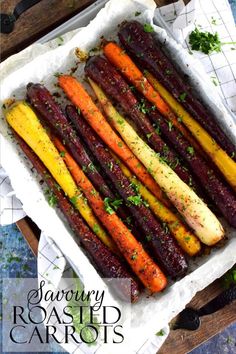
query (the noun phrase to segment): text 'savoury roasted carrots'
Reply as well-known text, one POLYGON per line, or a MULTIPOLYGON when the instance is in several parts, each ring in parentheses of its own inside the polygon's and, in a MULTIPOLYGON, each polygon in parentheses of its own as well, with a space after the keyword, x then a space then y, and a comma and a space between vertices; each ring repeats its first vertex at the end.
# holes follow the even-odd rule
POLYGON ((162 98, 158 92, 152 87, 146 78, 131 59, 125 52, 122 48, 120 48, 117 44, 113 42, 108 42, 103 48, 104 53, 111 63, 113 63, 124 75, 132 84, 139 91, 166 117, 168 118, 171 123, 178 128, 181 132, 195 148, 199 150, 199 146, 185 127, 178 120, 174 113, 168 105, 162 98))
POLYGON ((86 63, 85 71, 89 78, 92 78, 95 82, 101 86, 105 93, 121 106, 124 111, 132 120, 141 136, 145 136, 150 145, 161 157, 178 175, 183 181, 189 185, 200 194, 200 189, 191 173, 186 166, 183 165, 178 156, 172 148, 165 143, 160 135, 160 132, 153 126, 144 112, 146 112, 145 107, 142 103, 137 100, 130 88, 118 71, 115 68, 107 59, 99 56, 94 56, 86 63))
POLYGON ((120 26, 118 34, 120 41, 128 53, 135 61, 143 71, 147 70, 167 89, 202 126, 228 154, 236 162, 236 148, 219 125, 214 115, 203 103, 191 86, 185 75, 177 68, 171 60, 171 56, 167 56, 163 51, 164 45, 154 37, 154 34, 145 32, 142 24, 136 21, 128 21, 130 22, 125 22, 120 26))
POLYGON ((162 226, 155 218, 149 208, 144 202, 138 192, 134 190, 128 179, 123 174, 119 166, 116 162, 112 155, 107 149, 99 137, 88 124, 85 119, 81 117, 73 106, 67 106, 67 115, 70 117, 78 132, 84 140, 90 150, 101 164, 105 172, 112 182, 114 187, 123 199, 125 200, 127 207, 141 229, 141 242, 148 250, 158 262, 166 273, 174 277, 182 275, 187 271, 187 264, 183 253, 173 238, 168 229, 168 227, 164 228, 162 226))
POLYGON ((44 164, 45 166, 50 172, 58 184, 70 199, 70 200, 79 211, 88 224, 101 239, 105 240, 110 237, 106 233, 93 213, 81 191, 76 185, 62 158, 35 114, 31 107, 23 101, 17 101, 6 113, 6 120, 12 128, 32 149, 44 164))
POLYGON ((69 202, 62 191, 58 186, 56 182, 50 174, 36 154, 33 151, 16 133, 15 136, 21 148, 36 170, 41 176, 55 197, 58 206, 66 218, 72 229, 89 255, 91 260, 100 274, 106 278, 120 278, 120 283, 114 283, 116 293, 123 299, 127 301, 131 298, 132 303, 133 302, 137 301, 139 294, 139 286, 136 280, 135 281, 126 267, 115 254, 110 251, 108 247, 101 242, 85 223, 79 214, 69 202), (130 288, 123 280, 127 278, 131 280, 130 288))
POLYGON ((165 88, 160 82, 155 79, 154 76, 147 72, 145 73, 147 78, 153 86, 160 94, 173 110, 179 118, 188 128, 207 154, 209 158, 213 161, 228 182, 233 188, 236 192, 236 163, 216 142, 209 134, 182 106, 165 88))
POLYGON ((84 116, 91 125, 99 135, 103 138, 106 143, 129 167, 132 171, 147 187, 157 198, 162 200, 165 204, 165 198, 160 188, 137 158, 133 155, 131 151, 122 141, 111 128, 103 116, 81 84, 72 76, 65 75, 58 78, 59 84, 71 100, 81 111, 84 116))
MULTIPOLYGON (((100 231, 104 231, 99 225, 92 212, 69 172, 63 160, 48 136, 32 109, 24 102, 18 102, 8 110, 6 114, 7 121, 13 129, 32 149, 48 169, 64 192, 70 199, 81 214, 86 220, 91 228, 98 234, 97 227, 100 231)), ((128 237, 120 233, 115 241, 118 247, 130 265, 132 269, 147 288, 153 293, 163 290, 167 283, 166 278, 160 269, 149 256, 145 251, 140 243, 130 233, 128 237)))
MULTIPOLYGON (((132 150, 137 157, 141 160, 169 197, 178 210, 184 217, 186 222, 195 232, 195 233, 204 244, 213 245, 222 239, 224 235, 224 231, 220 223, 212 212, 208 208, 206 204, 178 177, 175 173, 139 136, 130 124, 119 113, 112 105, 110 101, 106 97, 103 107, 108 117, 110 123, 119 133, 126 143, 132 150)), ((97 95, 98 99, 102 102, 100 99, 101 95, 97 95)))

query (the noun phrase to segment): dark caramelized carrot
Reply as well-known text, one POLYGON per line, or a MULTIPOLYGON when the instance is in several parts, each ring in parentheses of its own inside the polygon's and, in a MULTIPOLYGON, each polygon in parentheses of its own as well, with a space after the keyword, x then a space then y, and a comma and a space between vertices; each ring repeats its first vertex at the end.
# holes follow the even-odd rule
POLYGON ((145 32, 142 24, 136 21, 132 21, 128 22, 124 22, 119 29, 119 38, 126 51, 129 53, 142 70, 147 70, 151 72, 164 87, 178 100, 179 100, 186 109, 208 132, 225 151, 236 161, 236 147, 230 140, 220 126, 213 114, 202 102, 201 100, 188 82, 187 77, 179 70, 175 66, 171 61, 171 57, 166 55, 163 50, 163 44, 156 40, 153 34, 145 32))
POLYGON ((163 203, 167 204, 166 199, 161 189, 128 147, 116 133, 115 133, 84 88, 78 80, 71 76, 65 75, 58 77, 59 84, 76 107, 79 108, 83 115, 94 129, 108 146, 122 159, 131 170, 146 186, 157 198, 163 201, 163 203))
POLYGON ((142 242, 163 268, 169 275, 176 277, 184 274, 187 269, 187 264, 183 252, 177 244, 170 233, 168 228, 163 228, 159 222, 157 221, 147 205, 145 205, 140 195, 132 187, 129 180, 124 175, 120 167, 116 162, 112 155, 106 148, 101 140, 88 124, 77 112, 74 106, 67 106, 66 112, 74 124, 77 131, 86 141, 87 146, 100 162, 106 174, 112 181, 114 186, 119 194, 126 202, 128 208, 143 232, 142 238, 142 242))
POLYGON ((31 104, 39 115, 40 119, 48 126, 50 127, 53 133, 57 135, 70 152, 76 161, 83 169, 88 177, 90 178, 94 185, 105 197, 114 198, 114 195, 107 185, 105 181, 98 171, 92 160, 91 160, 83 146, 81 141, 63 113, 59 105, 55 101, 50 92, 42 84, 27 84, 27 96, 31 104))
POLYGON ((161 136, 158 136, 159 130, 153 127, 148 118, 143 112, 147 113, 143 104, 138 102, 138 101, 132 92, 129 86, 120 74, 111 63, 108 62, 104 57, 94 56, 87 63, 85 69, 86 74, 91 78, 117 103, 121 105, 126 114, 128 114, 136 126, 140 134, 145 136, 148 142, 161 157, 178 175, 182 180, 193 188, 199 190, 198 186, 190 172, 185 166, 183 166, 178 156, 173 149, 164 142, 161 136))
POLYGON ((59 207, 84 248, 87 252, 95 266, 101 275, 106 278, 121 278, 120 284, 114 283, 117 294, 123 299, 129 300, 131 296, 132 303, 138 300, 139 292, 139 286, 130 273, 115 254, 108 249, 87 226, 79 214, 69 202, 53 178, 34 152, 31 149, 18 135, 14 134, 21 148, 36 170, 41 176, 55 196, 59 207), (122 280, 123 278, 131 280, 131 288, 127 287, 127 283, 122 280))

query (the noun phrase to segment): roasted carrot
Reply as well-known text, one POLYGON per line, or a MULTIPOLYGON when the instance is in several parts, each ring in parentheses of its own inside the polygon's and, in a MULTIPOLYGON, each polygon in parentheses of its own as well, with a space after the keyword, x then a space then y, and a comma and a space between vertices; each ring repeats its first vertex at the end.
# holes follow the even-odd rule
POLYGON ((169 197, 178 210, 184 217, 187 224, 191 227, 202 242, 208 245, 212 245, 221 240, 224 236, 224 231, 221 224, 212 212, 207 207, 205 203, 181 180, 178 177, 175 173, 139 136, 130 124, 119 113, 105 95, 100 88, 96 93, 99 100, 103 106, 110 123, 114 129, 116 129, 136 156, 140 159, 169 197))
POLYGON ((208 133, 181 105, 165 88, 155 77, 148 72, 145 75, 154 88, 158 91, 163 98, 170 106, 176 114, 180 117, 182 121, 188 128, 199 143, 224 176, 228 182, 234 189, 236 192, 236 163, 217 143, 208 133))
POLYGON ((134 190, 129 180, 125 177, 116 161, 101 139, 90 126, 86 120, 79 114, 74 106, 69 106, 67 112, 78 133, 86 143, 87 147, 100 163, 102 168, 113 184, 114 187, 126 203, 127 207, 140 229, 140 241, 146 247, 148 251, 158 263, 166 274, 176 278, 186 273, 187 269, 187 263, 184 254, 173 238, 166 226, 164 227, 155 218, 149 208, 144 202, 138 192, 134 190))
MULTIPOLYGON (((58 149, 59 153, 63 153, 63 157, 62 157, 66 164, 74 180, 79 187, 82 191, 87 199, 92 209, 95 214, 100 220, 108 230, 112 232, 113 228, 108 228, 106 225, 106 220, 108 215, 104 209, 104 204, 102 199, 97 191, 76 162, 65 148, 58 138, 52 136, 52 140, 57 149, 58 149)), ((116 246, 111 238, 107 238, 102 240, 107 246, 115 252, 117 252, 116 246)))
MULTIPOLYGON (((14 106, 9 109, 6 114, 6 118, 9 124, 23 139, 30 146, 52 174, 59 185, 69 197, 74 199, 73 204, 80 212, 84 217, 88 215, 88 223, 92 220, 90 224, 91 228, 97 233, 97 229, 104 231, 99 225, 91 210, 81 193, 77 187, 64 162, 34 113, 28 104, 24 102, 17 102, 14 106)), ((163 290, 167 283, 166 278, 160 269, 148 255, 144 250, 141 244, 135 239, 131 233, 126 233, 127 228, 125 227, 125 233, 118 233, 116 241, 118 247, 137 275, 146 287, 152 292, 157 292, 163 290)))
POLYGON ((138 283, 133 277, 127 268, 117 256, 102 242, 99 239, 89 228, 79 214, 69 202, 66 197, 42 162, 29 146, 18 135, 14 133, 14 135, 22 150, 26 156, 31 162, 33 166, 46 183, 49 189, 55 196, 57 205, 63 213, 69 224, 81 243, 83 247, 86 251, 95 267, 102 276, 106 278, 120 278, 119 283, 115 282, 111 284, 118 295, 124 300, 130 300, 133 302, 137 301, 139 294, 139 289, 140 287, 138 283), (127 286, 127 282, 122 280, 128 278, 131 282, 131 286, 127 286))
POLYGON ((119 165, 121 169, 124 174, 130 181, 134 185, 135 185, 140 194, 147 203, 152 211, 162 222, 167 224, 172 234, 175 238, 181 247, 185 252, 191 256, 196 255, 201 250, 201 245, 198 239, 184 224, 179 217, 161 203, 154 195, 150 193, 142 183, 137 180, 137 179, 123 163, 119 160, 119 165))
POLYGON ((82 193, 80 189, 78 189, 72 177, 65 164, 51 140, 32 109, 25 101, 18 101, 6 111, 6 120, 12 128, 32 149, 48 169, 59 185, 66 194, 88 224, 100 238, 103 240, 110 237, 106 233, 93 213, 82 193))
POLYGON ((97 169, 96 166, 88 155, 83 145, 72 126, 69 123, 67 118, 59 105, 51 94, 44 85, 38 83, 34 84, 30 82, 27 86, 27 97, 44 126, 51 129, 56 136, 61 140, 75 160, 83 169, 96 188, 106 197, 113 198, 114 196, 107 184, 97 169))
POLYGON ((160 188, 154 180, 148 173, 144 167, 118 135, 113 130, 83 87, 74 77, 66 75, 58 77, 59 84, 73 103, 80 109, 84 117, 102 139, 129 167, 132 171, 147 187, 155 196, 166 204, 166 200, 160 188))
POLYGON ((147 70, 153 74, 161 83, 182 105, 192 116, 215 140, 227 153, 236 162, 236 149, 235 144, 230 139, 226 132, 223 131, 214 113, 203 103, 202 99, 189 80, 186 74, 175 65, 170 55, 165 52, 165 45, 162 40, 158 40, 153 33, 147 33, 143 25, 137 21, 124 21, 119 28, 118 35, 120 41, 129 54, 134 60, 141 70, 147 70))
POLYGON ((161 113, 170 120, 172 124, 178 128, 184 136, 185 136, 195 149, 201 150, 199 146, 191 135, 188 131, 178 120, 174 113, 168 105, 162 98, 158 92, 153 88, 146 78, 131 59, 124 51, 123 49, 113 42, 108 42, 103 48, 104 53, 111 63, 112 62, 124 75, 150 102, 154 104, 161 113))
MULTIPOLYGON (((71 156, 65 149, 62 143, 57 139, 53 139, 55 144, 59 151, 65 151, 65 155, 63 158, 74 179, 77 184, 83 191, 94 212, 103 224, 115 241, 122 252, 124 251, 121 246, 120 240, 126 238, 130 240, 133 239, 133 242, 137 242, 134 237, 126 226, 122 222, 118 217, 115 212, 110 214, 105 211, 104 206, 104 202, 100 196, 91 183, 85 175, 82 170, 71 156)), ((132 267, 133 263, 135 257, 139 258, 139 256, 136 252, 136 248, 132 249, 134 253, 130 258, 130 252, 127 258, 132 267)))
MULTIPOLYGON (((149 144, 160 156, 177 174, 180 178, 201 196, 203 195, 201 188, 188 168, 183 163, 176 152, 171 146, 173 144, 167 144, 163 139, 162 132, 157 124, 154 128, 153 124, 148 116, 149 109, 156 111, 158 110, 148 101, 152 108, 147 108, 147 104, 145 104, 143 96, 141 98, 139 102, 137 99, 137 92, 135 96, 128 84, 115 67, 105 58, 101 56, 92 56, 87 62, 85 68, 86 75, 97 83, 111 99, 121 107, 124 112, 131 120, 138 134, 145 137, 149 144)), ((169 127, 171 130, 172 126, 170 123, 169 127)), ((120 124, 122 125, 122 120, 120 120, 120 124)))

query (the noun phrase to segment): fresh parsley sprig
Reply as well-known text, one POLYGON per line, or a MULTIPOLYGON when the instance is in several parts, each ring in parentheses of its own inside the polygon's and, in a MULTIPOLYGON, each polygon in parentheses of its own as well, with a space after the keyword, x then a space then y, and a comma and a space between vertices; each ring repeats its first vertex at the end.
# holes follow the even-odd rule
POLYGON ((189 43, 191 47, 192 50, 200 51, 206 54, 210 54, 215 51, 216 52, 220 52, 222 49, 222 45, 229 44, 236 44, 236 42, 221 42, 219 35, 216 31, 213 35, 213 33, 207 31, 203 32, 202 30, 201 32, 197 26, 190 34, 189 39, 189 43))

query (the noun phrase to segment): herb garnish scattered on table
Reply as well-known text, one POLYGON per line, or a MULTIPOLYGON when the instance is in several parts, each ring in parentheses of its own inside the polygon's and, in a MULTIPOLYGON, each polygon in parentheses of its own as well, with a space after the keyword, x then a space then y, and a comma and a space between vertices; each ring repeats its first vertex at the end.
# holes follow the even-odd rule
POLYGON ((215 51, 219 53, 222 49, 222 45, 229 44, 236 44, 236 42, 221 42, 221 41, 217 32, 213 34, 213 33, 206 31, 205 32, 201 31, 196 27, 190 34, 189 39, 189 43, 191 47, 192 50, 195 50, 200 51, 206 54, 210 54, 215 51))

